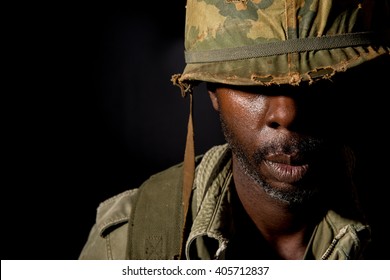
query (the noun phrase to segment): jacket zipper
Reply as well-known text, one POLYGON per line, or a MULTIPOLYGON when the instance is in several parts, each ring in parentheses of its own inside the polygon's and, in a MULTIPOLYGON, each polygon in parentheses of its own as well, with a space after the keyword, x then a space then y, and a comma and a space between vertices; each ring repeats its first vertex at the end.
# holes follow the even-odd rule
POLYGON ((330 245, 323 255, 322 254, 321 260, 327 260, 334 250, 335 247, 339 240, 346 234, 348 227, 348 225, 345 225, 334 238, 331 243, 330 245))

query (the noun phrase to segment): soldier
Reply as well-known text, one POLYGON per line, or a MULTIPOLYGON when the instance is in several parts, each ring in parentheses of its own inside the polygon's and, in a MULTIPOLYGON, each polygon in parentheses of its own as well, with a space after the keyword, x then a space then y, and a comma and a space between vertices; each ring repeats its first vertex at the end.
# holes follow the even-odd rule
MULTIPOLYGON (((101 203, 98 208, 96 222, 78 259, 363 259, 371 237, 371 229, 359 204, 358 191, 354 183, 353 170, 355 162, 353 144, 357 137, 356 128, 364 122, 358 113, 366 101, 356 93, 373 80, 384 80, 389 70, 389 31, 390 1, 328 0, 188 0, 186 8, 185 51, 186 66, 182 74, 174 74, 171 79, 192 102, 193 87, 205 81, 213 107, 219 114, 226 144, 214 146, 203 155, 195 155, 192 118, 190 114, 185 155, 182 163, 154 175, 138 188, 126 191, 101 203)), ((371 84, 373 91, 382 89, 371 84)))

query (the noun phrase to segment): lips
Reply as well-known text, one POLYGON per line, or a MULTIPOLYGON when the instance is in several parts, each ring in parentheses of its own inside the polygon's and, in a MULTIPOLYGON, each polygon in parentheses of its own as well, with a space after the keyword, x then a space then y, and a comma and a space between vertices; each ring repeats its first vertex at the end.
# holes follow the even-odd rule
POLYGON ((266 168, 269 174, 272 177, 278 181, 288 183, 294 183, 302 180, 309 170, 309 164, 305 163, 303 159, 296 154, 288 154, 290 155, 282 154, 273 154, 275 155, 268 156, 264 162, 266 168))

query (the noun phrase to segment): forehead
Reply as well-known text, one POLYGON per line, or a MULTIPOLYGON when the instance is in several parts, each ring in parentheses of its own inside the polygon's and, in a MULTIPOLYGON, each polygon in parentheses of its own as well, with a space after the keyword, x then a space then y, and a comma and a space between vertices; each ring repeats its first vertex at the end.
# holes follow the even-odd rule
POLYGON ((308 96, 322 96, 325 94, 329 94, 329 96, 334 96, 335 93, 344 91, 345 83, 335 82, 328 80, 313 84, 309 84, 305 83, 298 86, 286 85, 280 85, 258 86, 241 86, 222 84, 215 84, 209 85, 209 89, 213 91, 217 89, 228 89, 237 92, 253 94, 257 94, 267 96, 290 96, 294 98, 298 98, 308 96))

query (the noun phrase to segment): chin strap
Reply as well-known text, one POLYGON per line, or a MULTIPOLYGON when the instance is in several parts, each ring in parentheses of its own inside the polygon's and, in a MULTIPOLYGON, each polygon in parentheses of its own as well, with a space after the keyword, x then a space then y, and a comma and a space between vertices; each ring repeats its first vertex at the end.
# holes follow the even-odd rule
POLYGON ((188 95, 190 100, 189 109, 189 116, 187 130, 187 134, 185 150, 184 158, 183 175, 182 203, 183 213, 183 228, 181 238, 180 257, 185 259, 185 238, 187 230, 187 216, 190 204, 191 195, 195 172, 195 156, 194 139, 193 116, 193 98, 192 85, 178 81, 182 74, 176 74, 172 76, 171 80, 175 86, 176 85, 180 87, 182 96, 185 97, 188 95))

